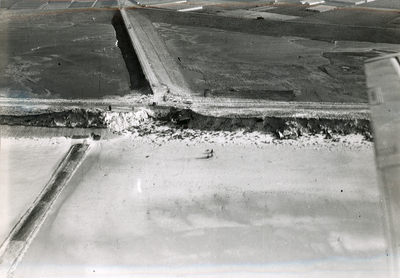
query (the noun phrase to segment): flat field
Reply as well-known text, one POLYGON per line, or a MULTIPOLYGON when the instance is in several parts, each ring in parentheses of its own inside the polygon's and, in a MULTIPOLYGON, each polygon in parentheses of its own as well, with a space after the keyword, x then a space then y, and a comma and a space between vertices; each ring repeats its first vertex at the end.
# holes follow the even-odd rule
POLYGON ((162 23, 154 23, 173 55, 179 62, 183 69, 189 72, 189 78, 198 95, 248 99, 260 99, 286 101, 296 101, 366 103, 367 99, 363 64, 366 59, 374 57, 390 52, 400 51, 399 45, 362 42, 340 41, 329 42, 298 37, 281 37, 249 34, 213 28, 162 23))
POLYGON ((133 50, 128 53, 122 53, 121 48, 128 49, 127 40, 123 36, 119 18, 115 17, 117 10, 94 10, 34 12, 18 13, 5 10, 1 16, 0 34, 2 47, 0 55, 0 97, 39 98, 85 99, 101 98, 105 96, 124 95, 138 92, 143 85, 144 77, 133 50))

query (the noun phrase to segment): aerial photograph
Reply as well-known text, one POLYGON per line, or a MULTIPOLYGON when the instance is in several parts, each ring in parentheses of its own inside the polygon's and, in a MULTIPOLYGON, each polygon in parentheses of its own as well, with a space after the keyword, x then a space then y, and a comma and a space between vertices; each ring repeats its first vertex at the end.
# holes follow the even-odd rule
POLYGON ((400 0, 0 0, 0 278, 83 277, 284 277, 379 277, 400 278, 400 0))

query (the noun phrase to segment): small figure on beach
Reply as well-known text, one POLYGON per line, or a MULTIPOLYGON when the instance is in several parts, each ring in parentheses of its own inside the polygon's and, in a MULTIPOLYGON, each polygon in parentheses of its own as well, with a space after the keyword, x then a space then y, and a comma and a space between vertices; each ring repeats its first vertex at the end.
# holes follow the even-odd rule
POLYGON ((205 150, 205 152, 206 156, 207 154, 206 158, 214 157, 213 156, 213 149, 209 149, 205 150))
POLYGON ((197 154, 196 157, 196 159, 207 159, 213 157, 213 153, 214 153, 213 149, 206 149, 206 150, 202 152, 197 154))

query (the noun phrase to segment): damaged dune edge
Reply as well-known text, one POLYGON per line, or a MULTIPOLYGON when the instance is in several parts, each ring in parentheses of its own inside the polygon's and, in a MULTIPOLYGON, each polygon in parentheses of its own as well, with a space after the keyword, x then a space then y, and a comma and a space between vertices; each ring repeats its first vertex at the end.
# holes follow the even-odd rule
POLYGON ((311 134, 324 133, 327 139, 332 139, 335 135, 362 134, 368 140, 372 140, 370 122, 368 113, 343 114, 339 113, 325 117, 319 117, 317 113, 304 113, 300 114, 280 113, 273 115, 249 115, 245 116, 237 115, 215 116, 202 114, 186 108, 148 106, 148 108, 140 107, 128 112, 108 111, 100 109, 92 109, 76 108, 55 112, 33 114, 22 116, 0 115, 0 125, 14 125, 47 127, 88 128, 107 128, 111 131, 118 133, 135 130, 149 130, 149 122, 157 122, 157 125, 173 125, 179 128, 186 128, 217 131, 231 131, 243 129, 247 131, 258 131, 275 134, 278 139, 294 139, 305 134, 311 134))

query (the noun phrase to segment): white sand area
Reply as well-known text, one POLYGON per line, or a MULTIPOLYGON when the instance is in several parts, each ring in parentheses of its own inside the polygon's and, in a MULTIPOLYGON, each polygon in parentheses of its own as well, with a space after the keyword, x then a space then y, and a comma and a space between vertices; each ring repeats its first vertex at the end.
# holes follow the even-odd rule
MULTIPOLYGON (((55 204, 51 212, 16 271, 14 277, 76 277, 96 275, 111 277, 175 277, 180 276, 201 277, 284 277, 386 277, 386 256, 379 196, 372 143, 363 141, 361 136, 349 136, 338 142, 325 141, 321 136, 303 137, 299 140, 275 141, 271 136, 259 133, 227 132, 201 132, 188 130, 198 135, 182 139, 167 139, 158 133, 142 137, 128 133, 117 138, 93 142, 87 157, 55 204), (205 149, 214 149, 214 156, 206 159, 205 149)), ((17 165, 30 170, 23 176, 29 176, 31 172, 41 172, 44 164, 28 162, 34 153, 36 142, 50 147, 60 139, 48 139, 23 139, 26 155, 20 154, 17 165)), ((18 167, 8 167, 18 174, 18 167)), ((39 159, 50 160, 48 155, 39 159)))

